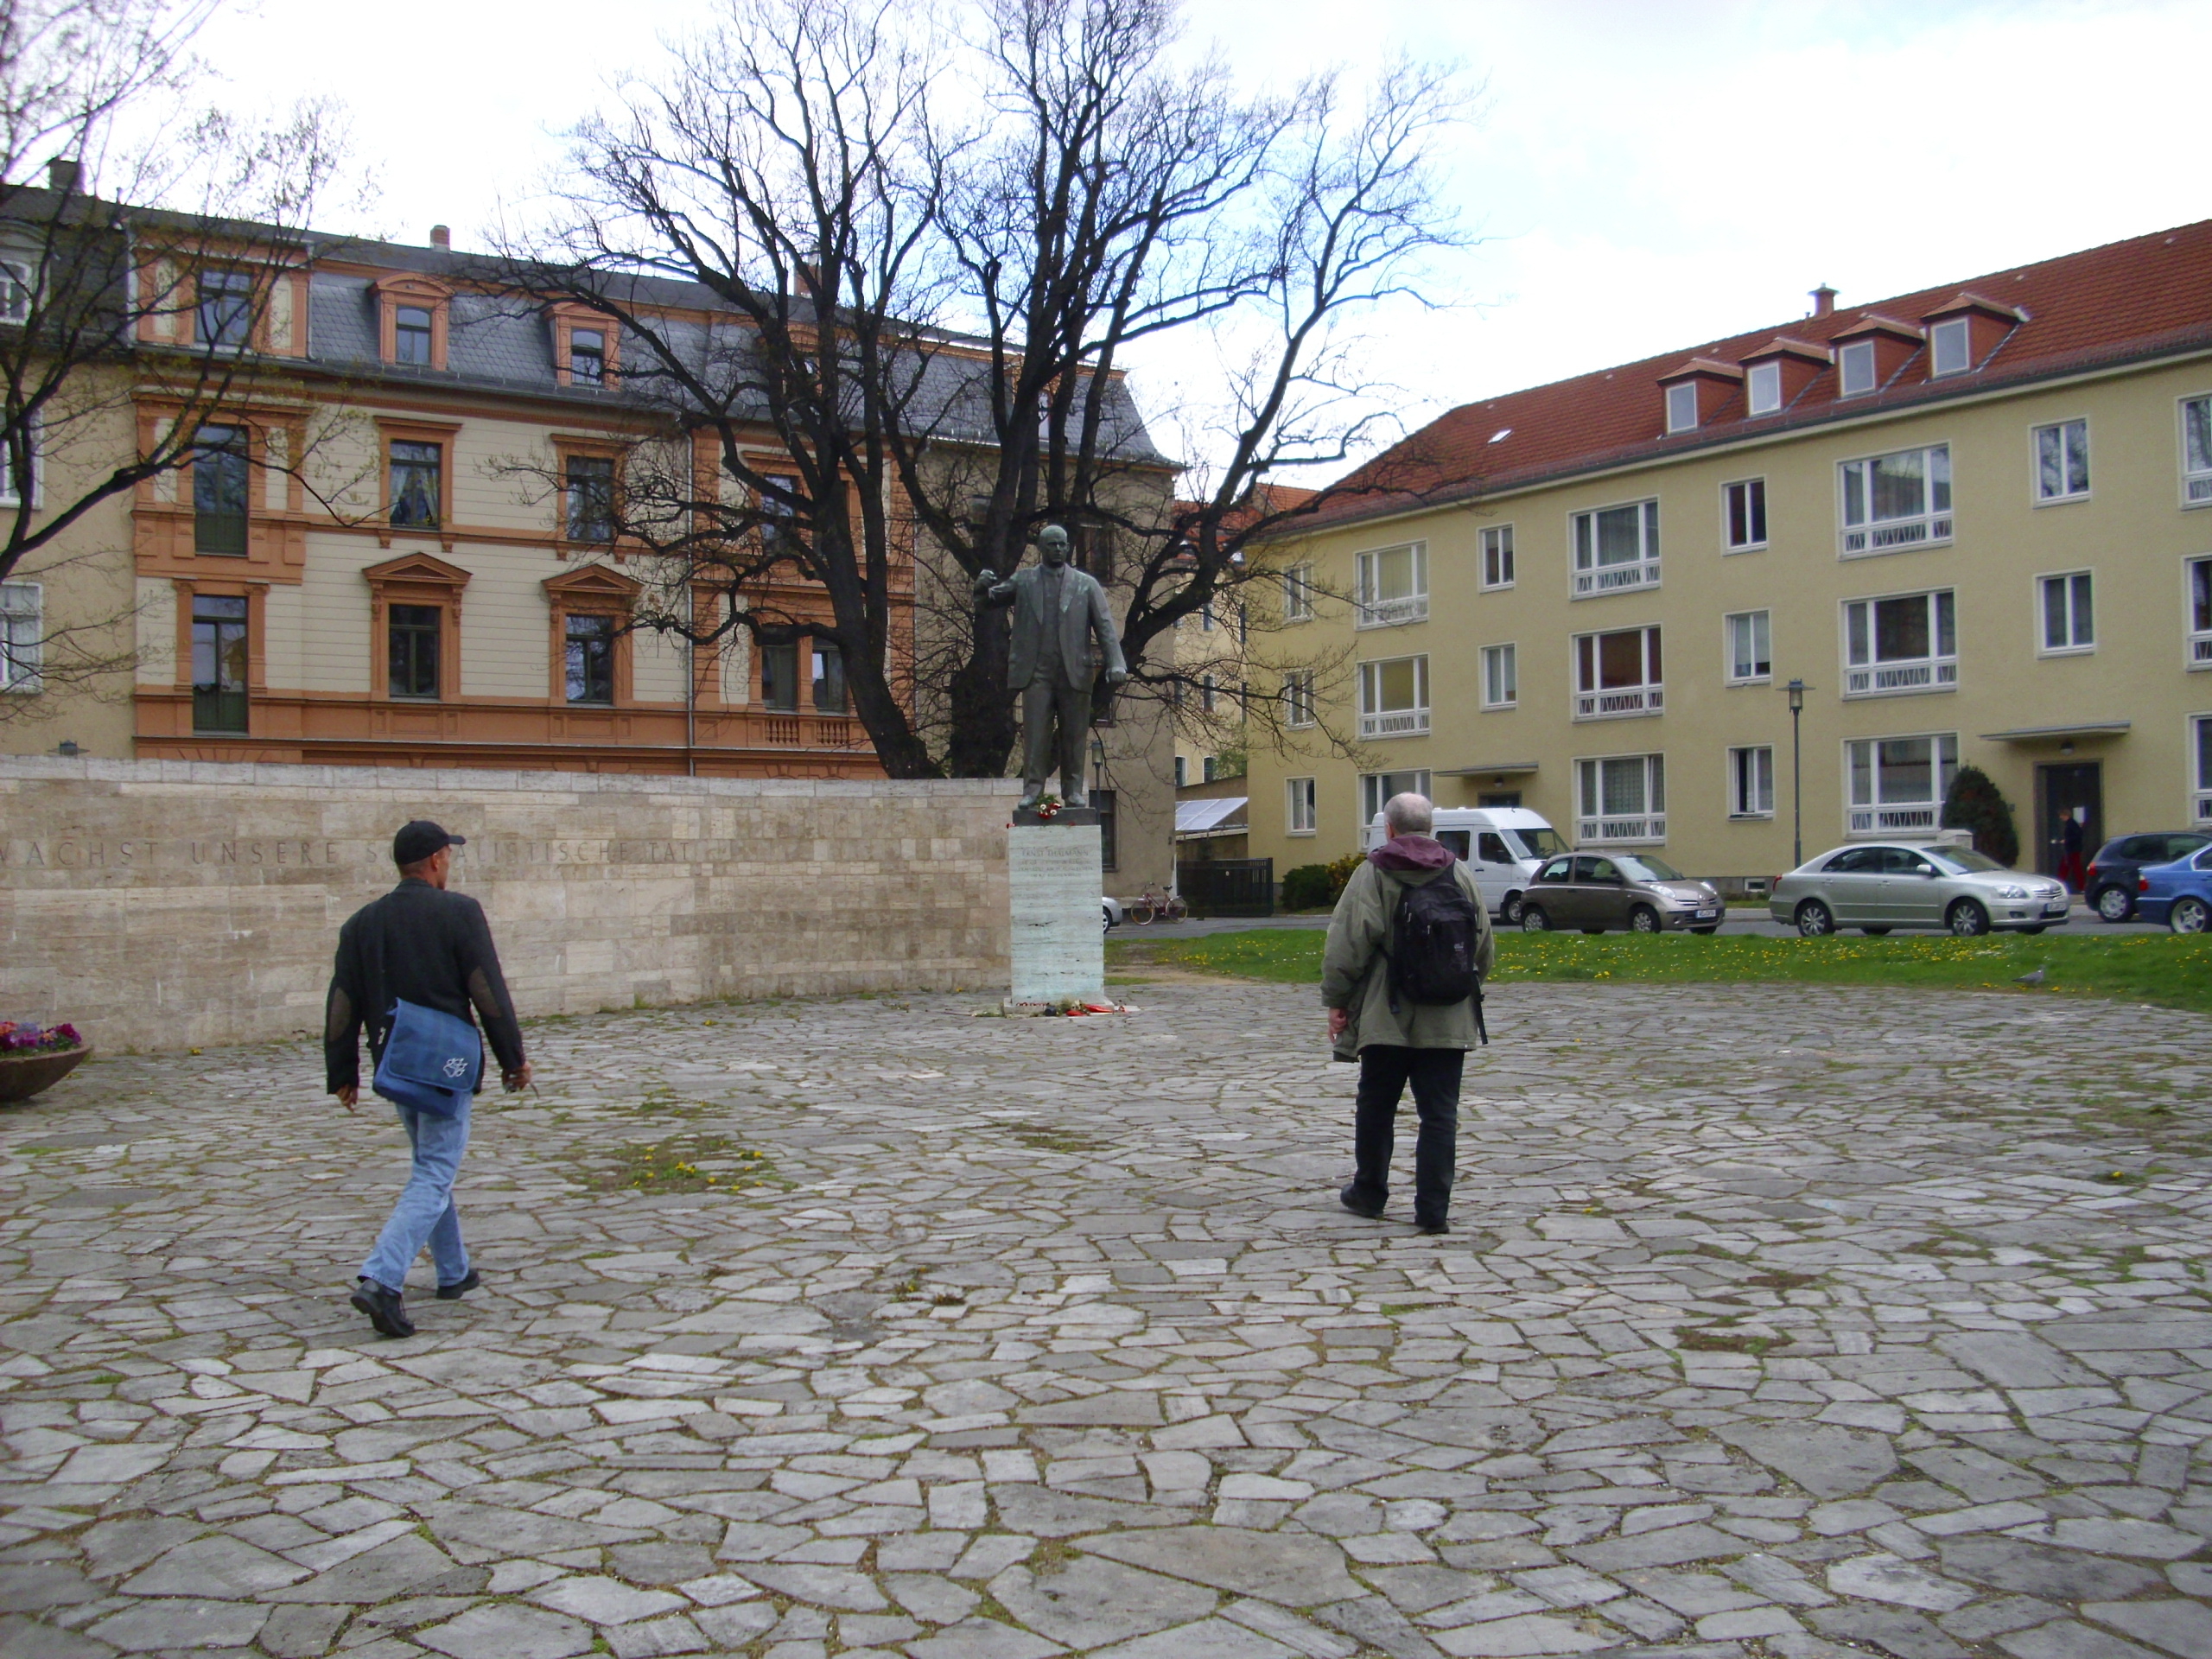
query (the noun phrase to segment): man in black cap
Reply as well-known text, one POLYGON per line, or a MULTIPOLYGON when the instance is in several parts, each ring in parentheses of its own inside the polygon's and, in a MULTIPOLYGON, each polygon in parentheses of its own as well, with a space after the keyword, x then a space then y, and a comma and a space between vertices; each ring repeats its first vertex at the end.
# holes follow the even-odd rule
MULTIPOLYGON (((365 1025, 373 1069, 391 1033, 394 1004, 401 999, 480 1027, 500 1066, 504 1085, 512 1093, 529 1084, 531 1071, 484 912, 475 899, 447 890, 453 847, 466 843, 435 823, 419 820, 404 825, 394 838, 393 856, 402 879, 396 889, 358 911, 342 927, 327 1008, 325 1040, 327 1088, 350 1113, 359 1098, 359 1035, 365 1025)), ((469 1096, 452 1116, 394 1103, 414 1151, 411 1177, 363 1267, 351 1300, 385 1337, 407 1337, 415 1332, 404 1305, 404 1276, 426 1243, 436 1269, 440 1300, 457 1300, 481 1281, 468 1260, 451 1192, 469 1136, 469 1096)))

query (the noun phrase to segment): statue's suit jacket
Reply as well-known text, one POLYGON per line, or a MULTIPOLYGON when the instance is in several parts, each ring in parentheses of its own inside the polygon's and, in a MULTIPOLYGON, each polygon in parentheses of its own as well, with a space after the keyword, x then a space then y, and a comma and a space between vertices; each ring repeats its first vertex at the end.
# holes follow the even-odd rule
POLYGON ((1010 580, 1014 590, 1007 685, 1014 690, 1027 688, 1035 674, 1040 643, 1048 626, 1058 628, 1061 685, 1089 690, 1093 680, 1091 637, 1096 634, 1108 670, 1124 670, 1126 666, 1106 596, 1099 582, 1071 564, 1062 568, 1059 615, 1047 617, 1042 565, 1030 565, 1017 571, 1010 580))

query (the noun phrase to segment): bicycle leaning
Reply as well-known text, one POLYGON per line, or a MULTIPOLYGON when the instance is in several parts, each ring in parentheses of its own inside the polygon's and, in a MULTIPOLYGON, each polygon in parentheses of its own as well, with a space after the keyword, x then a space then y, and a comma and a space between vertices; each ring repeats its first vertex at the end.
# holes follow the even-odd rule
POLYGON ((1128 924, 1136 926, 1150 925, 1155 920, 1175 922, 1186 918, 1189 913, 1187 903, 1179 894, 1173 892, 1163 893, 1148 884, 1140 895, 1126 903, 1124 907, 1128 924))

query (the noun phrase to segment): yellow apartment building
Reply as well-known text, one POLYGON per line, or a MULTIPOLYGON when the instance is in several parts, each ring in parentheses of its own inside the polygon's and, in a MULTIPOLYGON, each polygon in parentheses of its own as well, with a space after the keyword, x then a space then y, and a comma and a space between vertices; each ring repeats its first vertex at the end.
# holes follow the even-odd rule
POLYGON ((1364 468, 1308 527, 1269 546, 1287 612, 1272 671, 1294 727, 1356 739, 1356 760, 1288 741, 1251 756, 1251 850, 1285 868, 1344 855, 1390 792, 1418 788, 1444 806, 1523 805, 1576 843, 1654 849, 1688 874, 1751 883, 1793 867, 1799 810, 1805 857, 1855 836, 1929 832, 1958 766, 1982 766, 2014 804, 2024 865, 2054 870, 2063 813, 2079 813, 2090 851, 2110 834, 2212 826, 2212 221, 1850 308, 1821 289, 1810 316, 1455 410, 1364 468), (1349 641, 1355 671, 1332 687, 1307 683, 1300 661, 1339 653, 1349 641))

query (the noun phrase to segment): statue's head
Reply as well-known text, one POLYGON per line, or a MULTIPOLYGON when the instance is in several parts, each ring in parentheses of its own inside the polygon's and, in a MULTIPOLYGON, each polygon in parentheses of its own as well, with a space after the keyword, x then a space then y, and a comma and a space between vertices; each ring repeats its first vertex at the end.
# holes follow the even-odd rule
POLYGON ((1039 531, 1036 539, 1041 557, 1046 564, 1057 568, 1066 563, 1069 555, 1069 537, 1065 528, 1057 524, 1048 524, 1039 531))

